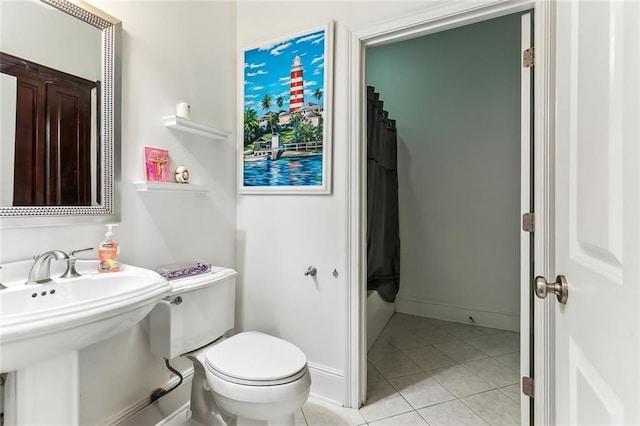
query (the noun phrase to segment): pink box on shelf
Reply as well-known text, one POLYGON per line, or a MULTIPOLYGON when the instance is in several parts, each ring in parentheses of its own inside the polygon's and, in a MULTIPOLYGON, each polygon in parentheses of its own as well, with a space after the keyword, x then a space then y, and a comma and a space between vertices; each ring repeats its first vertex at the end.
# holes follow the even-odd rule
POLYGON ((169 161, 168 150, 151 147, 144 147, 145 175, 147 181, 166 182, 171 182, 171 177, 169 171, 169 161))

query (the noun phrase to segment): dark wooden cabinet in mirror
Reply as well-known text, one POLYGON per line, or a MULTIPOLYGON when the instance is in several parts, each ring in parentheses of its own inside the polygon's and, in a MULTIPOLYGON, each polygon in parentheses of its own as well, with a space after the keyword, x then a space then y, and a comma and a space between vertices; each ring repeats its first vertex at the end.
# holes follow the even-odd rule
POLYGON ((99 122, 97 118, 100 81, 92 81, 56 70, 0 51, 0 72, 16 78, 16 114, 13 183, 13 206, 87 206, 100 204, 100 190, 95 171, 100 168, 100 158, 95 154, 100 145, 99 136, 99 122))

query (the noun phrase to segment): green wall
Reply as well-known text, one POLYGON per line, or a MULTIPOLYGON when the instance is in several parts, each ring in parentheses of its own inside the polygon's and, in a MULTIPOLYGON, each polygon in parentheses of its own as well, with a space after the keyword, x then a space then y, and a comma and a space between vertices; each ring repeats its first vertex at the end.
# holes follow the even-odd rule
POLYGON ((514 14, 398 43, 368 49, 366 55, 367 85, 374 85, 391 117, 396 119, 399 133, 399 182, 402 251, 401 288, 396 310, 468 322, 469 314, 489 326, 517 329, 519 314, 520 80, 520 14, 514 14))

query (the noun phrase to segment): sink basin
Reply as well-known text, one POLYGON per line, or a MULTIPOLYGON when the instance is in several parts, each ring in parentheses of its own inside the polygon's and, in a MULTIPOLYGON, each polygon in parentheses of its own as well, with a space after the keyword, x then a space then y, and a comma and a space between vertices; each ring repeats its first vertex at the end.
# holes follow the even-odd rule
POLYGON ((96 273, 97 261, 77 260, 76 267, 81 277, 61 279, 57 277, 65 270, 65 262, 51 262, 51 275, 54 281, 44 284, 24 285, 33 261, 16 262, 3 265, 1 282, 9 288, 0 291, 0 372, 16 371, 63 354, 80 349, 121 332, 133 326, 147 315, 158 301, 169 294, 170 287, 165 279, 157 273, 146 269, 124 264, 118 273, 96 273))

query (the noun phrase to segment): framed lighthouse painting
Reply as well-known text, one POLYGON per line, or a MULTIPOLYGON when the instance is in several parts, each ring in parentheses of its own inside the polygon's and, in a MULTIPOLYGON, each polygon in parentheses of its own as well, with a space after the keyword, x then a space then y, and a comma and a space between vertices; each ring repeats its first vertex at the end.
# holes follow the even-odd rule
POLYGON ((331 128, 332 116, 332 60, 333 24, 329 23, 324 26, 244 48, 239 56, 241 63, 242 82, 239 86, 241 111, 240 127, 238 131, 239 146, 239 192, 250 194, 329 194, 331 190, 332 136, 331 128))

